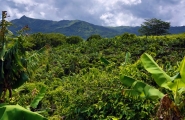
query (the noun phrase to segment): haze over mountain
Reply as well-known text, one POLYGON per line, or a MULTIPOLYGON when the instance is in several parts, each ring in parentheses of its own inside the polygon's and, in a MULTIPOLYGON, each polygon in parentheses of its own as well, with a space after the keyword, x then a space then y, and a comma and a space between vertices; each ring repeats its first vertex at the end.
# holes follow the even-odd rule
MULTIPOLYGON (((80 36, 85 39, 89 37, 90 35, 94 34, 98 34, 102 36, 103 37, 108 37, 108 38, 125 33, 125 32, 132 33, 138 35, 139 35, 138 30, 141 27, 137 26, 133 27, 129 26, 122 26, 114 27, 100 26, 89 23, 84 21, 76 20, 67 20, 55 21, 47 20, 35 19, 24 16, 23 15, 20 19, 16 19, 11 21, 14 25, 11 27, 10 28, 11 31, 16 32, 16 31, 21 29, 22 28, 26 25, 28 25, 30 29, 29 33, 38 33, 36 32, 49 33, 53 32, 56 33, 61 33, 67 36, 71 36, 73 35, 80 36)), ((185 32, 185 26, 178 26, 176 27, 171 27, 169 31, 172 34, 180 33, 185 32)))

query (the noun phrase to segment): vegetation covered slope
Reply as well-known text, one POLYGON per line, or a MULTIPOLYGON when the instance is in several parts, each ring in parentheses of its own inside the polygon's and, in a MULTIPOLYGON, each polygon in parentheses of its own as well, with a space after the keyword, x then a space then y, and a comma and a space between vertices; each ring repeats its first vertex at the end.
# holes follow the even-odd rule
POLYGON ((117 35, 115 34, 120 34, 116 30, 101 26, 94 25, 83 21, 77 20, 64 20, 58 21, 42 20, 29 18, 25 16, 24 16, 19 19, 14 20, 10 21, 17 26, 15 26, 10 28, 10 30, 12 30, 14 32, 20 29, 25 25, 29 25, 30 29, 31 28, 30 32, 33 33, 41 32, 48 33, 54 32, 55 33, 61 33, 67 36, 76 35, 76 36, 80 36, 85 39, 92 34, 100 34, 105 37, 111 37, 117 35))
MULTIPOLYGON (((26 25, 28 25, 31 29, 30 28, 30 33, 35 33, 39 32, 48 33, 54 32, 55 33, 59 33, 63 34, 67 36, 71 36, 74 35, 79 36, 85 39, 87 39, 90 35, 94 34, 98 34, 102 36, 102 37, 106 37, 110 38, 115 36, 117 35, 121 35, 121 34, 126 32, 131 33, 138 35, 139 35, 138 30, 140 27, 123 26, 115 27, 110 27, 94 25, 84 21, 76 20, 65 20, 57 21, 45 20, 35 19, 24 16, 23 15, 20 19, 16 19, 11 21, 15 26, 10 27, 10 30, 14 32, 14 33, 19 30, 26 25)), ((169 31, 172 34, 176 33, 174 34, 185 32, 185 26, 180 26, 182 27, 171 27, 169 31)))
MULTIPOLYGON (((27 106, 37 93, 41 86, 45 86, 47 90, 45 97, 33 111, 44 110, 42 114, 46 117, 52 120, 64 119, 71 120, 71 119, 78 120, 87 120, 108 119, 106 120, 116 119, 120 120, 125 119, 131 120, 140 119, 151 119, 155 117, 158 100, 155 101, 148 99, 135 98, 121 94, 125 88, 120 81, 120 74, 124 74, 138 79, 158 88, 150 74, 146 71, 144 69, 139 59, 142 54, 146 52, 151 55, 162 68, 171 76, 175 74, 175 71, 185 54, 185 34, 181 34, 162 36, 141 37, 126 33, 109 39, 105 38, 99 39, 92 39, 88 41, 84 41, 76 40, 79 42, 74 42, 76 39, 71 40, 73 42, 69 42, 70 38, 60 34, 47 34, 39 33, 28 36, 28 43, 25 45, 28 51, 31 49, 36 50, 45 45, 46 43, 53 47, 50 51, 48 63, 40 67, 31 79, 31 80, 15 91, 13 97, 10 102, 12 104, 18 103, 23 106, 27 106), (128 52, 132 55, 125 60, 126 55, 128 52)), ((170 93, 162 89, 159 89, 165 93, 170 93)))

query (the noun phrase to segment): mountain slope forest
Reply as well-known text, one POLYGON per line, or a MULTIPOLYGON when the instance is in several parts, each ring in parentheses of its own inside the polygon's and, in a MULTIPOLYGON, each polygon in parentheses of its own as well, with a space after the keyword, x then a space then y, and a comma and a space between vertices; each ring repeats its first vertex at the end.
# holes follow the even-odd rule
MULTIPOLYGON (((25 34, 26 42, 24 46, 29 54, 40 49, 45 45, 50 46, 48 54, 44 56, 43 63, 33 74, 29 81, 13 91, 11 99, 5 100, 11 104, 18 104, 24 107, 28 106, 33 99, 38 93, 41 87, 45 86, 47 90, 43 99, 39 103, 37 107, 30 110, 35 111, 42 111, 41 114, 50 120, 128 120, 135 120, 136 118, 139 120, 153 119, 157 118, 159 111, 165 109, 158 109, 161 107, 159 98, 154 99, 138 96, 137 92, 133 96, 130 94, 125 94, 125 92, 132 87, 126 87, 122 80, 122 75, 129 76, 145 83, 164 93, 169 95, 172 100, 173 100, 171 91, 157 85, 151 73, 147 72, 140 58, 145 53, 149 53, 156 62, 168 75, 173 76, 178 72, 178 68, 185 54, 185 33, 160 36, 137 36, 133 34, 126 33, 109 38, 99 37, 93 37, 93 34, 86 42, 80 36, 68 36, 58 33, 35 33, 30 35, 25 34)), ((171 113, 178 113, 179 117, 184 117, 184 107, 171 111, 171 113)), ((184 101, 184 95, 183 93, 180 99, 184 101)), ((169 107, 173 105, 171 104, 167 107, 171 109, 177 107, 169 107)))
MULTIPOLYGON (((111 38, 118 35, 122 35, 121 34, 126 32, 134 34, 139 35, 138 30, 141 27, 137 26, 134 27, 128 26, 111 27, 94 25, 92 24, 84 21, 76 20, 65 20, 57 21, 45 20, 35 19, 24 16, 23 15, 20 19, 16 19, 11 21, 14 25, 9 28, 13 33, 17 33, 15 32, 19 30, 26 25, 27 25, 31 28, 30 29, 29 33, 31 34, 39 32, 46 33, 59 33, 63 34, 67 36, 79 36, 83 38, 83 39, 87 39, 90 35, 94 34, 98 34, 103 37, 111 38)), ((178 26, 176 27, 174 26, 169 28, 169 33, 174 34, 176 34, 181 33, 185 31, 185 26, 178 26)))

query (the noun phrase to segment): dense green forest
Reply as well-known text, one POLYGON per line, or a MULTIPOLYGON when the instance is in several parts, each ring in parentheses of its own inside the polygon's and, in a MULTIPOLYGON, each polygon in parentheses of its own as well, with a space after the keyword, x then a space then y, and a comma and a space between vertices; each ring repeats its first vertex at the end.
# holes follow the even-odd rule
MULTIPOLYGON (((28 53, 39 50, 41 48, 46 45, 50 46, 48 54, 44 56, 43 64, 38 68, 29 81, 14 91, 13 92, 13 96, 11 100, 9 100, 10 104, 17 104, 26 107, 38 92, 42 86, 46 86, 47 90, 44 97, 33 111, 37 111, 40 110, 45 112, 40 113, 47 118, 53 120, 65 119, 68 120, 95 120, 99 119, 116 120, 121 120, 125 119, 130 120, 141 119, 139 120, 154 119, 159 106, 160 99, 149 99, 135 96, 123 95, 124 91, 127 87, 121 82, 121 76, 124 75, 132 77, 142 81, 160 90, 165 94, 171 94, 171 91, 158 87, 150 73, 145 70, 140 58, 142 54, 147 53, 152 56, 156 62, 165 72, 171 76, 175 75, 180 64, 185 54, 185 33, 179 34, 160 36, 150 36, 146 38, 145 36, 137 36, 133 34, 126 33, 112 38, 105 38, 95 35, 89 36, 88 42, 77 36, 70 36, 70 37, 57 33, 51 33, 47 34, 41 33, 37 33, 26 36, 26 42, 24 45, 28 53)), ((182 108, 181 112, 184 112, 182 108)))
POLYGON ((58 33, 41 33, 27 34, 28 26, 23 27, 18 33, 18 35, 14 35, 6 28, 11 24, 4 20, 6 17, 6 11, 3 11, 1 26, 0 37, 2 43, 0 47, 0 96, 0 118, 12 120, 15 119, 26 119, 30 120, 34 119, 43 120, 47 119, 52 120, 136 120, 157 119, 168 120, 179 120, 185 118, 184 112, 185 90, 185 33, 159 36, 137 36, 134 34, 124 33, 111 38, 106 38, 96 34, 90 36, 85 40, 79 36, 68 36, 58 33))

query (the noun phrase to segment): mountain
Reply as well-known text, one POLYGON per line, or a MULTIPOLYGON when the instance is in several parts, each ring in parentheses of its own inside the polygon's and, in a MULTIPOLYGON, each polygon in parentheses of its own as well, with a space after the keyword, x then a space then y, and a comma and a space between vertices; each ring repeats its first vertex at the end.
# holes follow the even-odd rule
MULTIPOLYGON (((16 19, 11 21, 12 22, 14 26, 11 26, 9 29, 14 33, 22 28, 26 25, 28 25, 30 29, 29 33, 38 33, 36 32, 49 33, 53 32, 57 33, 61 33, 67 36, 70 36, 75 35, 80 36, 85 39, 87 39, 90 35, 94 34, 98 34, 102 36, 103 37, 114 37, 114 36, 122 34, 126 32, 131 33, 138 35, 138 30, 140 27, 121 26, 116 27, 112 27, 100 26, 89 23, 84 21, 76 20, 67 20, 55 21, 47 20, 35 19, 24 16, 23 15, 20 19, 16 19)), ((180 33, 185 32, 185 26, 181 26, 183 27, 171 27, 169 31, 171 33, 180 33)))
POLYGON ((28 25, 30 29, 29 33, 38 33, 36 32, 49 33, 53 32, 57 33, 61 33, 67 36, 70 36, 75 35, 80 36, 85 39, 89 37, 90 35, 94 34, 98 34, 102 36, 103 37, 113 37, 117 35, 119 35, 125 32, 134 33, 134 34, 138 34, 138 27, 123 27, 125 26, 119 27, 109 27, 94 25, 90 23, 84 21, 76 20, 67 20, 55 21, 47 20, 35 19, 24 16, 23 16, 19 19, 17 19, 10 21, 15 25, 9 28, 9 29, 14 32, 19 30, 25 26, 26 25, 28 25))

